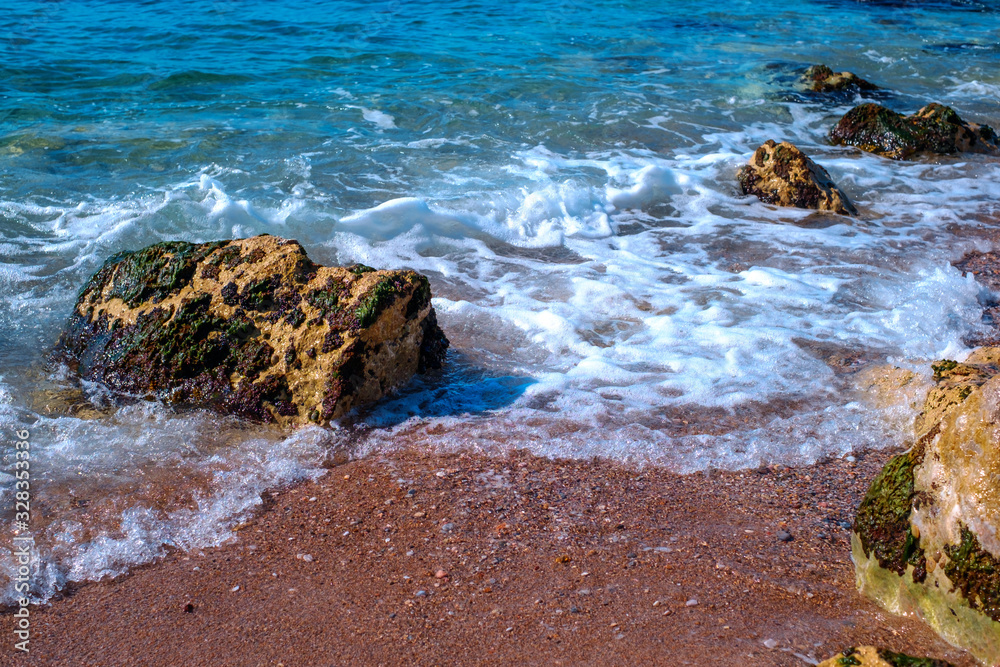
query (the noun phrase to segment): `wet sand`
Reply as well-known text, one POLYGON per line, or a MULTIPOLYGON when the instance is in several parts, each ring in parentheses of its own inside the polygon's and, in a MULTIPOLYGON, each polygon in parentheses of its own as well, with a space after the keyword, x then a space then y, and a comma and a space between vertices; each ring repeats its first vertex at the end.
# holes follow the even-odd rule
POLYGON ((86 584, 32 614, 31 654, 14 655, 12 638, 0 658, 3 664, 44 665, 565 665, 704 664, 807 665, 849 646, 875 643, 898 651, 947 659, 961 667, 975 664, 915 620, 890 615, 856 593, 849 555, 849 521, 867 486, 892 452, 872 451, 805 467, 678 475, 658 468, 637 469, 601 461, 555 461, 516 453, 503 458, 405 451, 339 465, 318 481, 268 494, 264 510, 241 527, 234 543, 199 554, 178 553, 112 581, 86 584))

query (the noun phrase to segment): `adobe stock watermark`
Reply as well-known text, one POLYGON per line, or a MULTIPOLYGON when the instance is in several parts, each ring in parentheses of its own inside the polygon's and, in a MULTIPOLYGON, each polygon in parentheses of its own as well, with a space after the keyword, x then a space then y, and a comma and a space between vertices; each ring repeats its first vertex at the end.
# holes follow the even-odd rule
POLYGON ((15 445, 15 488, 14 549, 13 554, 17 564, 17 573, 15 579, 15 590, 20 596, 13 616, 14 620, 15 649, 25 653, 29 652, 30 630, 30 617, 28 593, 30 589, 32 554, 34 546, 34 539, 30 531, 30 433, 26 430, 15 431, 17 439, 15 445))

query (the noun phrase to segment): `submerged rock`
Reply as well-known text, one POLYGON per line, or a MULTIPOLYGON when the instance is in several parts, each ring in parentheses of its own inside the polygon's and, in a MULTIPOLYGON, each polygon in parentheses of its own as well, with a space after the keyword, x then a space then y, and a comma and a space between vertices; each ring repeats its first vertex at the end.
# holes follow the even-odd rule
POLYGON ((825 169, 815 163, 791 143, 768 140, 756 150, 749 163, 738 171, 737 176, 743 194, 756 196, 765 203, 783 206, 830 211, 846 215, 853 215, 858 213, 847 197, 836 186, 825 169))
POLYGON ((934 382, 916 424, 917 443, 910 450, 892 459, 874 480, 860 506, 853 526, 852 551, 859 590, 895 613, 919 615, 949 642, 966 649, 987 664, 1000 664, 1000 486, 996 481, 1000 476, 1000 348, 978 348, 963 363, 947 360, 933 364, 934 382))
POLYGON ((846 144, 893 159, 905 159, 919 153, 950 154, 960 152, 973 152, 992 153, 997 151, 998 135, 988 126, 965 122, 949 107, 935 103, 925 106, 914 114, 903 116, 878 104, 867 103, 858 106, 847 113, 830 132, 830 139, 835 145, 846 144))
POLYGON ((89 380, 98 381, 120 393, 212 408, 256 421, 291 425, 329 422, 358 405, 374 401, 407 382, 415 372, 440 366, 449 343, 437 325, 427 278, 412 271, 379 271, 360 265, 345 268, 316 266, 297 242, 265 235, 247 239, 199 244, 168 242, 111 257, 83 289, 56 352, 89 380))
POLYGON ((916 658, 908 655, 870 646, 859 647, 847 649, 829 659, 819 663, 818 667, 845 667, 849 666, 866 667, 954 667, 949 663, 941 660, 926 658, 916 658))
POLYGON ((842 72, 836 73, 829 67, 825 65, 816 65, 808 68, 803 75, 801 82, 814 92, 833 92, 846 90, 852 88, 867 91, 879 90, 878 86, 850 72, 842 72))

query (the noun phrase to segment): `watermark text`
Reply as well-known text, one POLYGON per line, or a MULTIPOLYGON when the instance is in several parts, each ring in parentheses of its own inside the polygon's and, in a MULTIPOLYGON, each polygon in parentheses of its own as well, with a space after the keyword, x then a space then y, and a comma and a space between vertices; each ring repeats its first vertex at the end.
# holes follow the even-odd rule
POLYGON ((14 551, 13 555, 17 564, 17 573, 15 579, 15 590, 20 596, 13 617, 14 621, 15 649, 27 653, 29 649, 30 633, 30 624, 29 597, 34 539, 30 530, 30 502, 31 498, 30 485, 30 450, 29 433, 26 429, 14 432, 17 438, 15 445, 15 484, 14 551))

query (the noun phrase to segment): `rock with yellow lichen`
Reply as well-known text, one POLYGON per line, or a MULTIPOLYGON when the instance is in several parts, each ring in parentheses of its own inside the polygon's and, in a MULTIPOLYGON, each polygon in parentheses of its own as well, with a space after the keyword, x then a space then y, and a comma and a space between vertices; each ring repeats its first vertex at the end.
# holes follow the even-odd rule
POLYGON ((868 646, 849 648, 834 656, 820 663, 817 667, 847 667, 851 666, 860 667, 952 667, 951 663, 936 659, 926 658, 918 658, 884 649, 868 646))
POLYGON ((915 423, 915 446, 890 461, 872 483, 857 512, 851 543, 859 589, 892 612, 919 615, 950 643, 966 649, 986 664, 1000 664, 1000 467, 1000 347, 979 348, 961 363, 945 359, 932 365, 934 385, 929 389, 922 412, 915 423))
POLYGON ((853 215, 857 212, 847 196, 838 188, 824 168, 818 165, 791 143, 768 140, 756 150, 749 163, 738 171, 737 178, 743 194, 756 196, 765 203, 783 206, 829 211, 846 215, 853 215))
POLYGON ((427 278, 412 271, 377 271, 366 266, 324 267, 312 262, 298 242, 264 235, 253 238, 200 244, 166 242, 111 257, 83 289, 57 349, 57 355, 75 367, 83 378, 98 381, 123 394, 209 408, 255 421, 285 425, 324 424, 403 385, 418 371, 440 367, 448 344, 436 321, 427 278))

